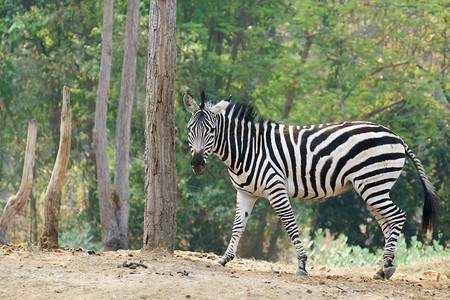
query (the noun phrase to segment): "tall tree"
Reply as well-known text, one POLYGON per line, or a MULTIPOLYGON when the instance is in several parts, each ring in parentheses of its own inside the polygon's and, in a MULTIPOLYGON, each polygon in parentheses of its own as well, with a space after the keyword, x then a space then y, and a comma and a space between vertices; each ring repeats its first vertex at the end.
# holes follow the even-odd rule
POLYGON ((111 201, 111 185, 107 152, 106 122, 107 112, 107 105, 109 90, 111 68, 112 50, 113 14, 113 0, 104 0, 103 24, 102 47, 102 54, 97 94, 94 134, 94 143, 97 167, 98 192, 99 196, 100 218, 102 229, 102 238, 104 250, 116 250, 120 247, 118 226, 115 220, 115 215, 113 205, 111 201))
POLYGON ((116 127, 115 155, 114 170, 114 200, 115 210, 119 231, 119 247, 125 249, 128 247, 127 237, 128 227, 128 219, 130 207, 129 182, 129 156, 130 128, 136 73, 136 69, 138 38, 139 4, 139 0, 127 0, 127 16, 125 34, 125 43, 119 104, 118 115, 116 127))
POLYGON ((176 213, 177 209, 176 188, 175 150, 174 137, 175 132, 174 115, 174 109, 175 99, 174 86, 176 63, 176 0, 152 0, 150 4, 149 36, 147 68, 146 78, 147 82, 146 87, 145 170, 145 196, 146 200, 144 216, 144 240, 143 249, 148 250, 160 249, 169 252, 173 252, 175 244, 176 226, 176 213))
POLYGON ((111 185, 107 152, 106 123, 110 75, 111 71, 112 45, 113 2, 109 1, 104 1, 104 15, 102 56, 97 94, 94 141, 97 163, 97 172, 100 208, 100 218, 102 226, 102 236, 104 250, 128 249, 127 235, 128 231, 129 201, 129 152, 130 128, 136 71, 139 11, 139 0, 130 0, 127 4, 127 17, 125 35, 125 44, 119 105, 116 127, 116 137, 114 171, 114 201, 112 201, 111 185))

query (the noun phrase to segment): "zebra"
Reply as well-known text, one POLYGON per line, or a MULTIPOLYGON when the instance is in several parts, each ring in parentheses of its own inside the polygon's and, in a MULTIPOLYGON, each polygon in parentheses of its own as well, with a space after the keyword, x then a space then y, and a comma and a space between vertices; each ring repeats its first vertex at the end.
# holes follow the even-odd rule
POLYGON ((421 228, 424 234, 437 221, 438 199, 436 191, 427 177, 420 161, 398 135, 382 125, 364 121, 353 121, 302 126, 292 126, 257 117, 256 111, 250 104, 230 103, 231 95, 226 99, 218 102, 207 98, 202 90, 200 107, 189 93, 184 93, 183 98, 185 109, 192 114, 187 126, 189 132, 188 139, 192 157, 190 164, 194 174, 201 175, 205 170, 207 158, 213 153, 227 165, 230 178, 237 192, 236 212, 231 238, 226 251, 216 264, 223 266, 234 258, 238 244, 256 200, 260 197, 267 198, 281 221, 296 250, 298 264, 296 275, 303 276, 308 275, 306 267, 307 256, 301 242, 299 232, 289 198, 318 199, 339 195, 352 187, 358 192, 367 204, 381 227, 385 240, 382 266, 374 275, 374 279, 388 279, 396 272, 393 263, 397 241, 407 215, 391 201, 389 193, 399 176, 405 163, 405 155, 411 159, 417 171, 424 188, 425 196, 421 228))

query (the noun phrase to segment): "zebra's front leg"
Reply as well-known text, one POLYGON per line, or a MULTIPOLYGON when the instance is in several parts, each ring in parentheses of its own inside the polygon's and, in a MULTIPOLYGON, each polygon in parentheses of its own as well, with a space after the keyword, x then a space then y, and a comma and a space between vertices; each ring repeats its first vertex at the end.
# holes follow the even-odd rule
POLYGON ((238 191, 237 194, 236 212, 231 239, 226 251, 222 258, 215 263, 218 265, 225 266, 226 263, 234 259, 241 235, 242 235, 245 229, 246 224, 249 218, 254 205, 258 197, 242 192, 238 191))
POLYGON ((308 275, 306 268, 307 255, 302 245, 300 238, 298 227, 296 223, 292 208, 288 197, 286 192, 279 189, 275 189, 275 192, 269 195, 269 200, 272 206, 276 212, 282 223, 285 228, 288 235, 292 241, 297 253, 298 265, 296 275, 300 276, 304 276, 308 275))

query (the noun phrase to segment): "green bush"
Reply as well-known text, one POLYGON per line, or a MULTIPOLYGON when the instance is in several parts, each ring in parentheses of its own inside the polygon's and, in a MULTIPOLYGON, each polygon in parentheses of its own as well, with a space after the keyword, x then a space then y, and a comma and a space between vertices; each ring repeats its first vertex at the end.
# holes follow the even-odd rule
POLYGON ((72 227, 67 230, 59 232, 59 239, 60 247, 65 248, 73 248, 75 249, 80 248, 99 251, 103 248, 101 241, 96 243, 92 241, 93 237, 91 224, 83 220, 79 227, 72 227))
MULTIPOLYGON (((302 242, 306 249, 313 247, 308 253, 308 259, 312 265, 324 265, 337 267, 358 266, 372 266, 381 264, 383 248, 378 248, 375 254, 367 248, 362 248, 359 246, 351 246, 347 244, 348 237, 341 233, 337 238, 330 242, 325 242, 325 231, 319 228, 315 233, 315 239, 311 242, 309 231, 305 230, 302 242)), ((416 236, 412 237, 409 249, 403 234, 401 234, 398 240, 395 261, 396 265, 407 265, 422 258, 428 258, 434 256, 450 256, 450 250, 441 245, 434 239, 431 245, 426 245, 418 240, 416 236)))

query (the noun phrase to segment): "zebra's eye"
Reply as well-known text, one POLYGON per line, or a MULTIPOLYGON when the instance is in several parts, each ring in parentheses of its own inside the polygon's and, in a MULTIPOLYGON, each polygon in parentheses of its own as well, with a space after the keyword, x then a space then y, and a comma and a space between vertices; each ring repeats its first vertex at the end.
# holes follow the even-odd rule
POLYGON ((211 133, 209 134, 213 134, 215 132, 215 128, 210 128, 209 132, 211 133))

